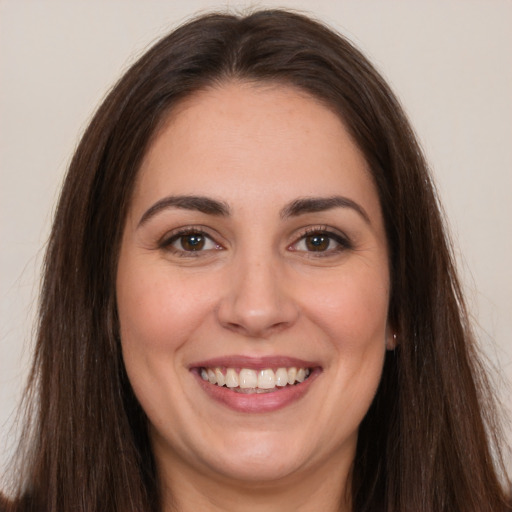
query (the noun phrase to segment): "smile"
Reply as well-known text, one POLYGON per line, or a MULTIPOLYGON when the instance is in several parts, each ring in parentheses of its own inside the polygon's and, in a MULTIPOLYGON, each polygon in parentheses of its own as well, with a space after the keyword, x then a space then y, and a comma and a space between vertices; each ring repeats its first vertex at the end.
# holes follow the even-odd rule
POLYGON ((258 370, 248 368, 234 369, 236 368, 204 367, 200 371, 201 378, 211 384, 221 387, 229 388, 233 391, 240 393, 250 394, 255 393, 267 393, 272 392, 279 388, 289 387, 305 381, 309 376, 311 372, 310 368, 285 367, 281 367, 274 370, 270 368, 258 370))
POLYGON ((238 413, 270 413, 284 408, 303 399, 308 395, 318 378, 324 371, 319 361, 308 361, 286 356, 253 357, 237 356, 233 355, 220 357, 196 362, 189 366, 190 371, 205 394, 215 402, 238 413))

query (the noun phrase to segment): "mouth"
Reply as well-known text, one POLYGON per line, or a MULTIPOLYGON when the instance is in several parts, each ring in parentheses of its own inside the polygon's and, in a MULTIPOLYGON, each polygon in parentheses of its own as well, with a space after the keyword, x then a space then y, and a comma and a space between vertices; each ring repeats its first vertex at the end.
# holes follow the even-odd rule
POLYGON ((245 413, 259 413, 276 411, 298 401, 307 394, 313 383, 322 372, 321 366, 316 363, 287 357, 269 357, 259 358, 235 356, 213 359, 195 364, 189 368, 206 395, 215 401, 235 411, 245 413))
POLYGON ((203 380, 215 386, 228 388, 232 391, 239 393, 252 394, 271 393, 283 388, 295 386, 305 381, 311 375, 312 369, 308 367, 293 367, 280 367, 276 369, 268 368, 257 370, 249 368, 213 367, 201 367, 199 373, 203 380))

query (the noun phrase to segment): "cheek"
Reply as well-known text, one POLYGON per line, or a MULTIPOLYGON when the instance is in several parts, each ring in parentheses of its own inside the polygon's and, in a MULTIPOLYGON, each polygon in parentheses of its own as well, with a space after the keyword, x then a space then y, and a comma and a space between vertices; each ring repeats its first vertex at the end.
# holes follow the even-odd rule
POLYGON ((385 342, 387 323, 389 295, 389 283, 386 272, 370 272, 366 269, 355 268, 344 269, 343 273, 315 286, 313 293, 309 293, 307 301, 303 306, 316 324, 321 325, 335 343, 344 349, 363 350, 370 344, 378 343, 379 345, 385 342))
POLYGON ((206 294, 201 294, 201 287, 193 279, 182 282, 176 277, 166 277, 159 273, 158 277, 153 277, 149 272, 144 274, 134 273, 122 279, 123 286, 118 286, 118 307, 123 345, 135 345, 141 350, 168 350, 172 348, 178 349, 189 334, 204 317, 212 299, 206 294))
POLYGON ((135 394, 146 413, 153 423, 165 422, 165 410, 173 410, 181 399, 179 375, 182 370, 182 347, 191 339, 207 315, 206 311, 211 307, 211 297, 199 293, 202 286, 194 279, 183 280, 158 266, 137 267, 124 265, 119 268, 117 290, 117 301, 123 358, 126 370, 135 394))

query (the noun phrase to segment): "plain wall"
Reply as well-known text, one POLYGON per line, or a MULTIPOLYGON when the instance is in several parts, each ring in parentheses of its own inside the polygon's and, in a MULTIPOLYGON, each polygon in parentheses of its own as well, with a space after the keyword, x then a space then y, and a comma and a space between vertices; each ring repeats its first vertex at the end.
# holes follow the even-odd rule
MULTIPOLYGON (((281 6, 310 11, 350 38, 370 57, 395 89, 410 116, 432 166, 449 221, 470 306, 484 350, 495 364, 499 364, 509 386, 512 380, 512 201, 512 2, 491 0, 479 1, 333 1, 311 0, 257 3, 198 1, 29 1, 0 1, 0 462, 6 461, 15 437, 14 412, 28 368, 39 281, 39 269, 59 186, 75 145, 98 103, 121 73, 153 41, 200 9, 281 6)), ((512 410, 511 391, 503 381, 499 386, 505 406, 512 410)))

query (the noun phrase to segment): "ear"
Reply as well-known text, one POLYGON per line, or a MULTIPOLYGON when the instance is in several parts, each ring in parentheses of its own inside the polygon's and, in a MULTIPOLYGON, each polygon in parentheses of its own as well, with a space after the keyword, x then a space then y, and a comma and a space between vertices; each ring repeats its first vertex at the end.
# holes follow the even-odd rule
POLYGON ((388 325, 386 332, 386 350, 392 351, 393 350, 397 347, 398 343, 397 334, 395 330, 392 326, 388 325))

